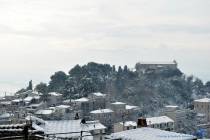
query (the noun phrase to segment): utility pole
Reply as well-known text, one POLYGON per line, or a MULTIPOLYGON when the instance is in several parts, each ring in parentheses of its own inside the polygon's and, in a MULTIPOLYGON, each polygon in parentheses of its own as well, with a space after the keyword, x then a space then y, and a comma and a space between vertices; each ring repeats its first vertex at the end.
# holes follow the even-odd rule
POLYGON ((125 125, 125 117, 124 119, 125 115, 124 112, 122 116, 123 126, 123 132, 125 128, 124 129, 125 125))
POLYGON ((29 126, 26 124, 24 127, 23 132, 24 136, 24 140, 28 140, 28 137, 29 133, 28 132, 29 126))
POLYGON ((83 132, 82 130, 80 133, 80 140, 82 140, 82 136, 83 132))

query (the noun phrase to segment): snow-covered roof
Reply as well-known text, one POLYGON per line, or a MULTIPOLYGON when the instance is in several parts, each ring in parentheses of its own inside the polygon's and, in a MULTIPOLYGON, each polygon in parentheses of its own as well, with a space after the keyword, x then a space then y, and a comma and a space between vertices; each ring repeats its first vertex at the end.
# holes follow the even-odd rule
POLYGON ((24 101, 27 102, 31 102, 33 99, 33 97, 31 96, 29 96, 25 98, 24 101))
POLYGON ((125 121, 127 122, 122 123, 124 122, 120 122, 121 125, 128 126, 137 126, 137 123, 133 121, 125 121))
POLYGON ((148 125, 154 124, 158 124, 165 123, 174 122, 172 119, 166 116, 159 116, 161 117, 156 117, 146 118, 146 120, 148 125))
POLYGON ((119 105, 122 104, 120 105, 125 105, 127 103, 119 102, 115 102, 110 104, 119 105))
POLYGON ((34 123, 32 123, 32 127, 36 130, 43 132, 44 132, 44 129, 36 124, 34 123))
POLYGON ((71 101, 71 99, 66 99, 68 100, 64 100, 63 103, 70 103, 71 101))
POLYGON ((174 105, 168 105, 164 107, 168 108, 178 108, 178 106, 174 105))
POLYGON ((5 119, 10 117, 14 114, 7 113, 2 114, 0 115, 0 119, 5 119))
POLYGON ((25 95, 29 94, 33 92, 32 90, 28 90, 19 94, 24 94, 25 95))
POLYGON ((56 107, 49 107, 50 110, 55 110, 56 107))
POLYGON ((202 113, 197 113, 197 115, 195 116, 200 117, 205 117, 207 115, 202 113))
POLYGON ((128 110, 133 109, 137 109, 139 107, 137 106, 126 105, 126 109, 128 110))
POLYGON ((40 99, 40 96, 37 95, 37 96, 32 97, 35 99, 40 99))
POLYGON ((70 106, 68 105, 58 105, 60 106, 56 106, 56 108, 65 109, 70 108, 70 106))
POLYGON ((38 122, 42 124, 45 124, 45 121, 42 119, 35 116, 28 116, 24 119, 29 120, 31 120, 33 122, 38 122))
POLYGON ((10 105, 11 103, 11 101, 4 101, 0 102, 1 105, 10 105))
POLYGON ((44 104, 42 103, 44 102, 41 102, 37 104, 30 104, 29 107, 38 107, 44 104))
POLYGON ((14 102, 18 103, 24 101, 21 99, 15 99, 11 101, 14 102))
POLYGON ((18 127, 22 127, 26 125, 25 123, 21 124, 14 124, 4 125, 0 125, 1 130, 3 128, 13 128, 11 127, 15 128, 18 127))
POLYGON ((82 97, 82 98, 74 100, 76 102, 88 102, 90 100, 88 98, 82 97))
POLYGON ((177 140, 191 140, 195 139, 195 137, 190 135, 182 134, 173 132, 165 131, 158 129, 151 128, 145 127, 143 128, 141 128, 129 130, 116 133, 111 134, 111 139, 115 139, 128 140, 140 140, 138 139, 143 138, 145 140, 177 140))
POLYGON ((1 133, 6 131, 7 132, 14 132, 12 133, 17 132, 22 132, 24 130, 22 128, 14 129, 10 128, 8 129, 0 129, 0 131, 1 133))
POLYGON ((34 91, 31 93, 39 95, 43 95, 43 93, 35 91, 34 91))
POLYGON ((55 92, 51 92, 47 94, 50 94, 48 95, 55 96, 62 96, 62 94, 55 92))
POLYGON ((106 113, 110 113, 114 112, 110 109, 98 109, 100 110, 95 110, 90 112, 91 114, 95 114, 106 113))
POLYGON ((48 115, 53 113, 54 111, 50 109, 40 109, 42 110, 38 110, 36 113, 35 111, 35 114, 40 115, 48 115))
POLYGON ((210 102, 210 98, 201 98, 203 99, 194 100, 194 102, 210 102))
MULTIPOLYGON (((107 128, 98 121, 92 121, 88 122, 87 120, 86 124, 81 124, 81 120, 61 120, 59 121, 46 121, 45 125, 42 125, 43 128, 45 132, 45 134, 62 133, 75 132, 79 132, 79 133, 65 134, 60 135, 60 134, 55 136, 65 138, 77 137, 80 136, 80 132, 81 131, 89 131, 87 132, 86 132, 88 135, 92 135, 89 133, 87 133, 93 130, 103 130, 107 128)), ((86 134, 84 132, 84 134, 85 136, 86 134)))
POLYGON ((105 97, 107 95, 105 94, 100 93, 102 92, 98 92, 94 93, 91 93, 96 96, 105 97))

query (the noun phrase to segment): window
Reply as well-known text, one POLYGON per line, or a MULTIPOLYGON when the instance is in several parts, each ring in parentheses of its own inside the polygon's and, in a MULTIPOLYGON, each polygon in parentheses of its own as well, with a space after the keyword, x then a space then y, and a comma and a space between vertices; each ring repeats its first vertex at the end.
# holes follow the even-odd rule
POLYGON ((161 129, 162 125, 162 124, 159 125, 161 129))

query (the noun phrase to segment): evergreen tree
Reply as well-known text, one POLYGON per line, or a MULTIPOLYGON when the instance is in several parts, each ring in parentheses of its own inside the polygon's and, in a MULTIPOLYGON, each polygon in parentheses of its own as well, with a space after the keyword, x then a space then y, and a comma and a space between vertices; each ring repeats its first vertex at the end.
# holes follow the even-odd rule
POLYGON ((38 92, 43 93, 47 93, 48 89, 47 84, 45 83, 41 83, 43 82, 39 83, 40 84, 36 85, 35 90, 38 92))
POLYGON ((124 73, 128 73, 128 69, 127 65, 125 65, 123 71, 124 73))
POLYGON ((116 72, 116 69, 114 64, 112 67, 112 71, 115 72, 116 72))
POLYGON ((61 94, 65 86, 66 79, 68 78, 66 74, 62 71, 59 71, 57 72, 49 78, 51 78, 51 82, 50 80, 48 88, 49 92, 61 92, 61 94))
POLYGON ((121 66, 119 66, 118 68, 118 72, 120 75, 123 71, 121 66))

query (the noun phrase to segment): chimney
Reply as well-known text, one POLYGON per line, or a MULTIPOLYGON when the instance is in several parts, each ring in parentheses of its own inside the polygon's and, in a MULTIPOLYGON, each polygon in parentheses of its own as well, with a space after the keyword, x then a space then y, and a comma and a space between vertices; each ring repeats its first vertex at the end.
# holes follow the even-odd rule
POLYGON ((137 124, 138 129, 139 128, 143 127, 147 127, 147 123, 146 118, 142 118, 144 117, 140 118, 139 117, 137 124))

